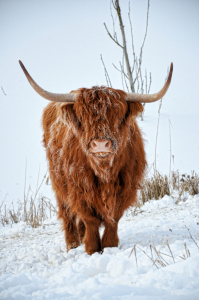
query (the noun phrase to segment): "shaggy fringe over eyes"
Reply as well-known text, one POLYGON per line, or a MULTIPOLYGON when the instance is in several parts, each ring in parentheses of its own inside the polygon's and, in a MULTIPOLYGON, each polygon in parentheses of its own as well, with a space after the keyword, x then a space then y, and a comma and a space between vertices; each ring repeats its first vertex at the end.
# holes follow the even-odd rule
POLYGON ((79 95, 74 105, 74 109, 79 120, 87 120, 91 124, 98 122, 101 119, 108 120, 110 124, 113 120, 113 116, 117 115, 118 118, 124 118, 125 114, 127 110, 127 105, 126 101, 124 101, 126 93, 120 90, 115 90, 111 88, 103 87, 94 87, 91 89, 87 89, 85 88, 79 89, 79 95))

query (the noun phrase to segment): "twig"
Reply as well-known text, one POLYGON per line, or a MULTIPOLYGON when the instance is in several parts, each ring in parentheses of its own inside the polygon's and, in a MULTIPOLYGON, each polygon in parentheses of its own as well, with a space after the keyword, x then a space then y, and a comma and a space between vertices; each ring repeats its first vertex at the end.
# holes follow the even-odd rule
POLYGON ((2 86, 1 85, 1 89, 4 95, 6 96, 6 94, 2 86))
POLYGON ((134 245, 132 249, 128 258, 130 258, 130 257, 134 251, 135 257, 135 258, 137 269, 138 267, 137 259, 136 250, 136 245, 134 245))
POLYGON ((115 32, 115 21, 112 13, 111 2, 110 0, 110 11, 113 25, 113 35, 114 39, 118 42, 116 30, 115 32))
POLYGON ((132 49, 133 53, 134 61, 133 67, 131 71, 133 73, 136 60, 136 58, 134 46, 133 31, 132 24, 130 16, 130 0, 129 3, 129 10, 128 14, 130 26, 131 32, 132 45, 132 49))
POLYGON ((115 9, 116 9, 119 20, 119 23, 122 36, 123 44, 123 51, 125 59, 127 71, 128 76, 131 90, 131 92, 135 92, 134 85, 133 86, 133 81, 129 59, 127 51, 126 40, 124 29, 124 27, 121 14, 121 10, 119 4, 119 0, 115 0, 115 9))
POLYGON ((123 75, 126 75, 124 71, 124 68, 122 64, 121 63, 120 61, 120 65, 122 72, 123 76, 126 87, 126 88, 129 93, 128 83, 127 85, 126 77, 128 77, 123 75))
POLYGON ((155 149, 155 153, 154 168, 154 173, 156 173, 156 158, 157 144, 158 134, 159 126, 160 112, 162 103, 162 99, 161 98, 158 112, 158 120, 157 129, 156 136, 155 149))
MULTIPOLYGON (((151 72, 150 73, 150 80, 149 85, 148 94, 149 94, 151 86, 152 81, 151 72)), ((146 90, 146 92, 147 92, 147 91, 146 90)))
POLYGON ((154 260, 151 258, 150 257, 146 252, 137 246, 137 248, 143 252, 149 259, 153 262, 157 269, 159 269, 157 265, 156 265, 154 260))
POLYGON ((192 236, 188 227, 185 225, 185 226, 187 229, 189 233, 190 237, 196 245, 199 251, 199 246, 198 245, 192 236))
POLYGON ((122 45, 119 44, 117 40, 113 38, 110 32, 109 32, 107 27, 105 23, 103 23, 108 34, 111 39, 119 46, 123 49, 122 45))
POLYGON ((108 86, 112 87, 109 75, 108 74, 105 64, 102 57, 102 54, 100 55, 102 63, 104 68, 105 74, 107 85, 108 86))
MULTIPOLYGON (((116 70, 123 74, 128 80, 128 77, 123 70, 124 69, 119 70, 112 62, 112 64, 116 70)), ((121 63, 120 61, 120 65, 121 67, 121 63)))
POLYGON ((35 193, 34 199, 33 202, 34 202, 39 191, 46 177, 47 173, 47 171, 43 178, 41 182, 39 187, 37 189, 35 193))
POLYGON ((186 243, 183 243, 183 245, 184 245, 187 258, 191 257, 190 256, 190 252, 187 247, 186 243))
POLYGON ((167 240, 166 244, 169 250, 174 263, 175 263, 175 261, 171 250, 169 244, 167 240))
POLYGON ((171 144, 171 127, 170 129, 171 123, 170 118, 169 120, 169 131, 170 145, 170 156, 169 171, 169 179, 171 182, 171 159, 172 155, 171 144))
POLYGON ((161 258, 160 251, 161 249, 165 243, 166 242, 163 242, 158 252, 158 250, 157 250, 155 245, 152 239, 153 246, 152 247, 154 250, 157 256, 158 259, 159 257, 159 261, 157 258, 155 261, 156 262, 157 260, 158 263, 164 267, 167 265, 168 265, 168 264, 164 258, 162 256, 161 258))
POLYGON ((141 47, 140 54, 140 60, 142 57, 143 49, 145 42, 147 34, 148 28, 148 24, 149 14, 150 0, 148 0, 147 12, 146 27, 144 38, 143 43, 141 47))
POLYGON ((25 175, 24 190, 24 220, 26 221, 27 216, 26 205, 26 184, 27 170, 27 158, 26 156, 25 171, 25 175))

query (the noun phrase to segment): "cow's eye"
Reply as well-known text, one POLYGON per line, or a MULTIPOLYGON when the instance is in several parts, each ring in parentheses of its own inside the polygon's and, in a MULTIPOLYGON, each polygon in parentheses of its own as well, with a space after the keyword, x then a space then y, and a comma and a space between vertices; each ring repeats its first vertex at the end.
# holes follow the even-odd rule
POLYGON ((76 117, 75 119, 78 127, 81 127, 81 124, 80 120, 76 117))

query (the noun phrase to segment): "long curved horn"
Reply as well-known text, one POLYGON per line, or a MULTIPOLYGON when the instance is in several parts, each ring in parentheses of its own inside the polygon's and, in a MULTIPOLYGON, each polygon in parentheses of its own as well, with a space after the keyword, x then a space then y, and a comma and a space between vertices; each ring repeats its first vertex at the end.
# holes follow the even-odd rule
POLYGON ((56 102, 75 102, 76 98, 75 94, 69 93, 63 94, 51 93, 42 89, 33 79, 28 72, 21 61, 19 59, 19 63, 26 77, 33 88, 39 95, 48 100, 56 102))
POLYGON ((153 94, 143 94, 131 93, 127 93, 127 96, 126 101, 129 102, 134 102, 149 103, 154 102, 162 98, 166 93, 169 87, 171 81, 173 69, 173 63, 171 63, 170 68, 169 75, 165 84, 161 90, 157 93, 153 94))

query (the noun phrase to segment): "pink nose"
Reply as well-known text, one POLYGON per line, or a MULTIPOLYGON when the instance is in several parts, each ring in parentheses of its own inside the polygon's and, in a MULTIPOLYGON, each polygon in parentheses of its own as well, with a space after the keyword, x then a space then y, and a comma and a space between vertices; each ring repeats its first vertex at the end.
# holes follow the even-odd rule
POLYGON ((111 149, 111 142, 108 138, 107 140, 93 139, 90 144, 90 151, 94 153, 99 152, 112 152, 111 149))

